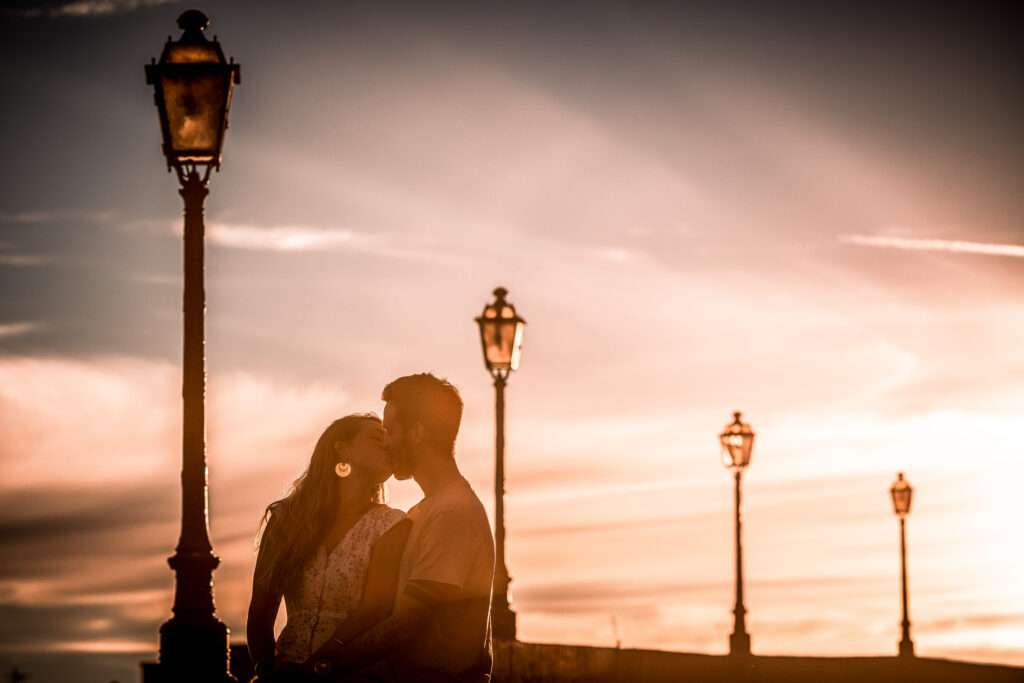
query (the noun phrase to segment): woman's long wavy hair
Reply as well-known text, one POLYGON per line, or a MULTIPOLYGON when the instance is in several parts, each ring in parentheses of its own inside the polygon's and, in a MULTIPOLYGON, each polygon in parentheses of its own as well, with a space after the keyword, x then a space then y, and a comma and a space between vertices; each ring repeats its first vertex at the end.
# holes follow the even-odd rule
MULTIPOLYGON (((380 418, 373 414, 354 414, 339 419, 330 424, 317 441, 307 470, 294 482, 287 496, 268 505, 261 520, 257 541, 258 552, 264 556, 259 563, 261 569, 256 578, 278 592, 284 591, 315 552, 328 533, 338 514, 341 494, 334 468, 340 459, 333 444, 350 442, 359 432, 367 420, 380 422, 380 418)), ((372 490, 369 502, 384 503, 384 489, 382 484, 372 490)))

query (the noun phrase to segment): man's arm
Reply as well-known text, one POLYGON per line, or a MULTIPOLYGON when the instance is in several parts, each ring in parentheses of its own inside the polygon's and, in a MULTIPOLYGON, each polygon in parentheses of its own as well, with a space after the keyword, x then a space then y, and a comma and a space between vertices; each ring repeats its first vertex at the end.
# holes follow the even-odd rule
POLYGON ((326 656, 335 671, 355 671, 378 661, 400 649, 417 636, 426 626, 431 610, 430 605, 407 592, 398 598, 398 603, 390 616, 362 633, 351 641, 342 643, 333 642, 331 647, 322 649, 317 654, 326 656))
POLYGON ((441 513, 425 523, 409 580, 398 597, 393 615, 349 642, 338 644, 332 662, 337 670, 358 670, 387 656, 402 652, 411 640, 423 633, 429 618, 440 605, 457 601, 462 598, 469 565, 475 556, 473 552, 459 552, 459 545, 466 542, 463 516, 455 513, 441 513))
POLYGON ((338 625, 331 638, 311 656, 309 660, 335 659, 341 650, 341 644, 352 641, 359 635, 388 617, 395 608, 399 566, 412 523, 404 519, 382 535, 372 548, 361 601, 359 606, 350 617, 338 625))
MULTIPOLYGON (((419 636, 427 625, 431 613, 438 605, 457 599, 462 590, 457 586, 436 582, 419 580, 410 582, 400 597, 392 615, 364 632, 351 641, 340 644, 335 642, 332 648, 323 650, 328 656, 332 669, 337 672, 353 671, 363 668, 399 651, 410 641, 419 636)), ((311 659, 309 663, 315 666, 316 662, 311 659)))

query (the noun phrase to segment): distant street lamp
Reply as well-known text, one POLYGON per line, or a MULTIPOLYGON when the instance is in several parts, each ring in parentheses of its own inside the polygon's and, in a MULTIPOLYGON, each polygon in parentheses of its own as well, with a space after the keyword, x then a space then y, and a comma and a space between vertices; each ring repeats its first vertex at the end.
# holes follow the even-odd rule
POLYGON ((218 42, 203 36, 210 20, 196 9, 181 13, 177 23, 183 32, 178 41, 167 40, 158 64, 155 59, 145 67, 147 84, 154 86, 168 168, 176 171, 184 204, 184 309, 182 526, 177 548, 169 563, 177 576, 172 618, 160 627, 160 675, 166 681, 234 681, 229 671, 229 630, 215 615, 211 575, 219 563, 209 540, 205 451, 204 266, 204 234, 203 209, 211 169, 219 168, 233 86, 239 82, 239 65, 227 62, 218 42))
POLYGON ((730 654, 738 656, 750 655, 751 649, 750 636, 746 629, 745 617, 746 613, 743 595, 743 570, 741 530, 742 526, 741 509, 741 486, 742 472, 750 463, 753 443, 755 435, 750 426, 741 420, 741 412, 736 411, 732 422, 727 425, 719 437, 722 450, 723 464, 734 472, 735 486, 735 537, 736 559, 736 587, 734 632, 730 635, 730 654))
POLYGON ((492 602, 492 633, 495 638, 505 640, 514 640, 516 636, 516 614, 509 608, 508 589, 510 581, 505 559, 504 488, 504 391, 509 375, 519 367, 525 320, 518 316, 513 305, 506 301, 507 290, 500 287, 494 290, 495 302, 486 305, 482 313, 476 320, 479 327, 485 365, 493 379, 496 392, 496 458, 495 481, 495 527, 496 561, 492 602))
POLYGON ((905 479, 901 471, 890 489, 895 514, 899 517, 901 563, 901 592, 902 604, 901 639, 899 645, 899 655, 903 657, 914 657, 914 645, 910 635, 910 628, 908 600, 908 590, 905 523, 910 511, 913 489, 905 479))

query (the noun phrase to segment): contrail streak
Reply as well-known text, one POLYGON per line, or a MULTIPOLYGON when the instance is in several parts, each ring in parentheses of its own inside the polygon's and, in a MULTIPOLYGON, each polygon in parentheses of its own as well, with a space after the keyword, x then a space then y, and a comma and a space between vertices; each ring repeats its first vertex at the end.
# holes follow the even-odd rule
POLYGON ((926 251, 938 251, 1024 258, 1024 246, 1017 245, 948 240, 889 237, 861 235, 843 235, 838 239, 845 243, 868 247, 926 251))

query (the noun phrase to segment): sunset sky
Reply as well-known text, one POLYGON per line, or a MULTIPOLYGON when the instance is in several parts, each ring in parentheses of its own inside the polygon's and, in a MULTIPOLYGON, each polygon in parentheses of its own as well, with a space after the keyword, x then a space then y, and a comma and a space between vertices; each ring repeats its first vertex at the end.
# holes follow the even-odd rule
MULTIPOLYGON (((755 654, 893 655, 899 638, 899 532, 887 489, 900 470, 916 489, 908 526, 911 618, 919 655, 1024 665, 1024 554, 1019 497, 1024 480, 1024 64, 1015 48, 1020 29, 992 3, 988 12, 782 8, 599 2, 535 3, 209 2, 202 5, 226 51, 242 64, 223 165, 207 202, 208 455, 212 539, 223 564, 214 576, 218 615, 242 638, 258 516, 303 471, 320 431, 337 415, 381 409, 380 389, 397 375, 430 370, 455 382, 467 403, 457 460, 490 512, 493 508, 493 390, 484 369, 473 319, 500 284, 528 322, 522 365, 508 387, 507 516, 511 597, 523 640, 608 645, 628 646, 724 654, 733 622, 732 489, 715 438, 734 410, 742 409, 758 435, 744 490, 748 622, 755 654)), ((46 670, 76 653, 95 653, 80 680, 134 679, 134 661, 155 656, 158 626, 170 615, 173 576, 166 564, 178 535, 180 447, 181 209, 175 178, 165 172, 155 107, 143 71, 188 5, 157 0, 7 2, 0 21, 5 169, 0 187, 0 665, 46 670)), ((391 486, 391 504, 406 509, 420 497, 412 482, 391 486)))

